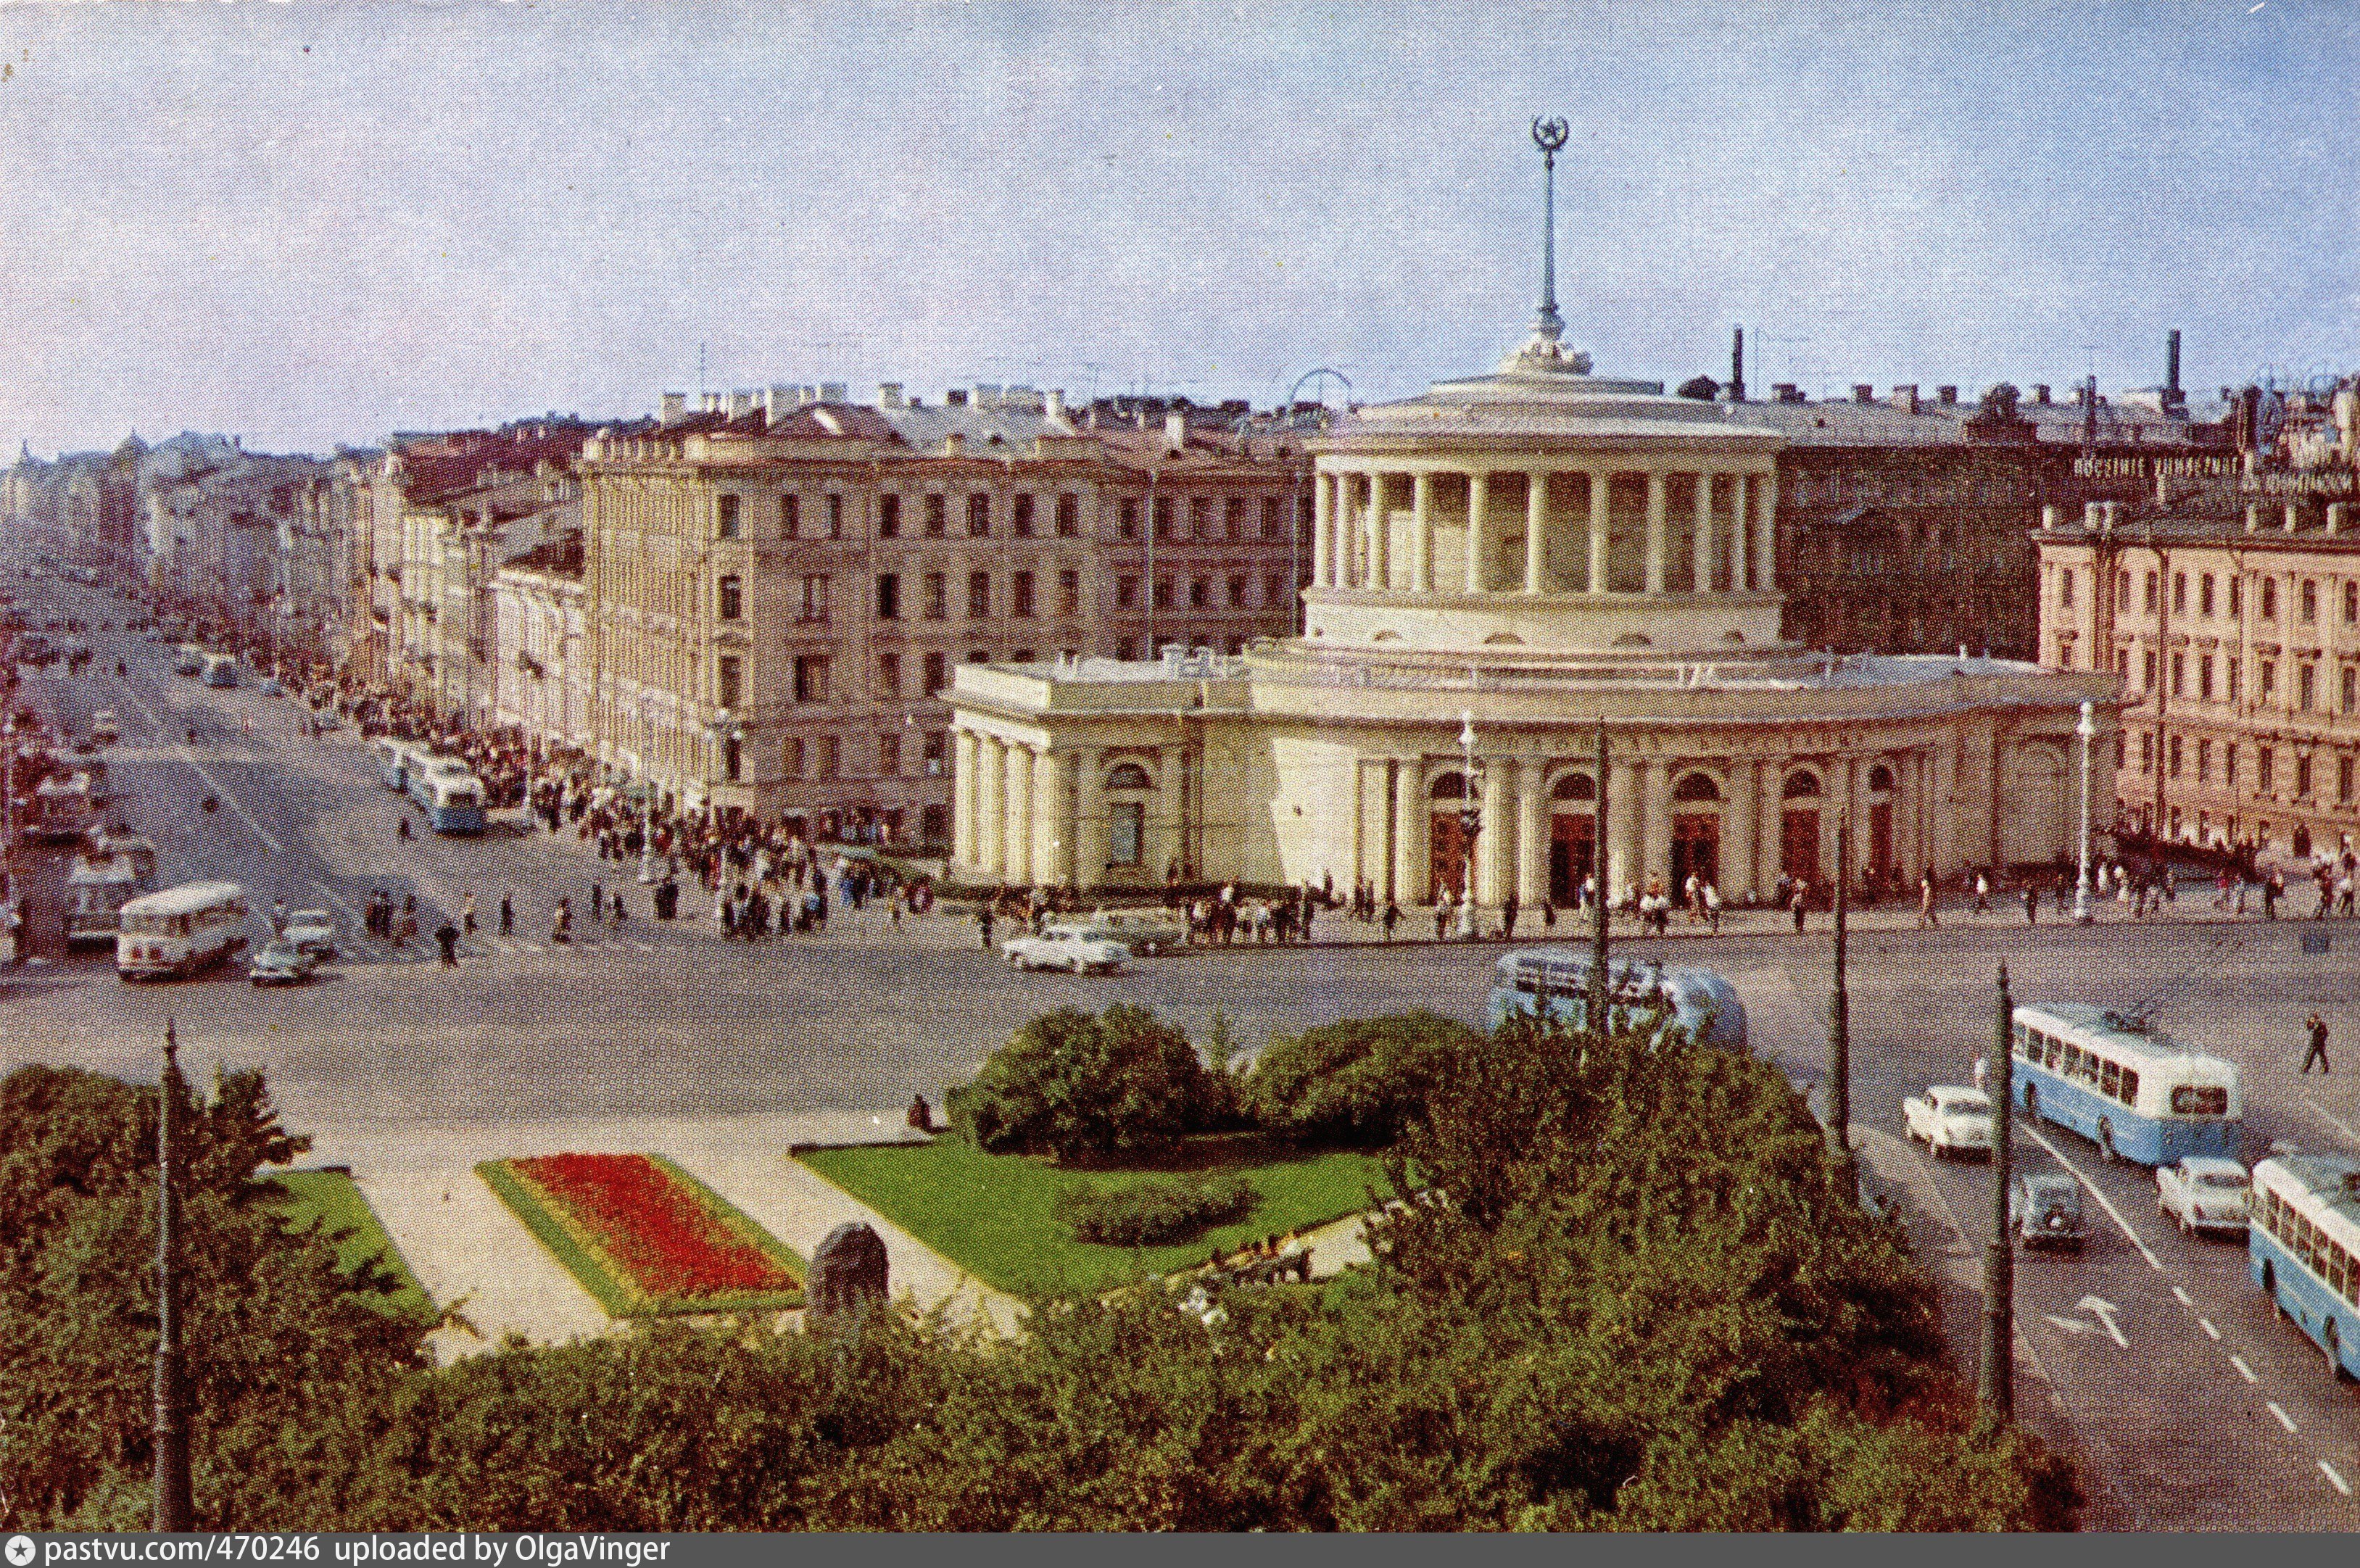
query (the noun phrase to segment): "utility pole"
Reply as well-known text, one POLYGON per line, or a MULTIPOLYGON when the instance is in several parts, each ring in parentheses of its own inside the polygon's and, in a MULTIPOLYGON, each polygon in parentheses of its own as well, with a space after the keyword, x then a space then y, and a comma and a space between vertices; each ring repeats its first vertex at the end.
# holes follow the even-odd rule
POLYGON ((1994 1062, 1991 1068, 1993 1096, 1993 1171, 1992 1230, 1984 1261, 1984 1323, 1979 1370, 1979 1400, 1986 1415, 1999 1423, 2013 1421, 2013 1240, 2009 1228, 2008 1201, 2012 1125, 2012 1006, 2007 972, 2004 962, 1998 970, 1994 1062))
POLYGON ((1591 881, 1592 960, 1589 979, 1588 1019, 1591 1031, 1602 1042, 1606 1034, 1609 996, 1609 944, 1610 911, 1607 899, 1606 853, 1610 804, 1608 784, 1609 747, 1607 725, 1601 715, 1597 727, 1595 757, 1596 785, 1591 881))
POLYGON ((186 1532, 194 1529, 190 1448, 190 1424, 179 1293, 179 1245, 175 1195, 177 1118, 185 1086, 177 1063, 177 1041, 171 1021, 168 1018, 164 1044, 164 1069, 159 1082, 158 1273, 158 1334, 154 1382, 154 1529, 158 1532, 186 1532))
POLYGON ((1857 1191, 1857 1179, 1849 1138, 1850 1102, 1849 1017, 1847 981, 1847 891, 1850 848, 1848 807, 1839 807, 1836 822, 1836 870, 1834 894, 1833 985, 1830 1007, 1828 1069, 1830 1087, 1826 1135, 1847 1191, 1857 1191))

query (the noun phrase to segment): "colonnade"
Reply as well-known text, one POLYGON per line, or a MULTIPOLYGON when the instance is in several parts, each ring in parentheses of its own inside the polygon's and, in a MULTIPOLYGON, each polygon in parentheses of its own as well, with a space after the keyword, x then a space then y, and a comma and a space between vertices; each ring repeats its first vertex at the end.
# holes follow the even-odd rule
MULTIPOLYGON (((1095 885, 1104 878, 1110 851, 1109 816, 1099 773, 1109 762, 1103 747, 1054 749, 966 728, 955 729, 953 861, 982 880, 1015 886, 1095 885)), ((1180 840, 1180 791, 1174 748, 1125 752, 1149 777, 1150 788, 1139 793, 1142 813, 1137 864, 1160 875, 1163 860, 1175 855, 1180 840)))
POLYGON ((1538 464, 1513 469, 1438 467, 1343 469, 1324 463, 1315 476, 1313 587, 1431 593, 1440 584, 1447 593, 1609 593, 1614 577, 1612 484, 1620 477, 1644 482, 1644 557, 1638 583, 1622 591, 1768 593, 1775 583, 1776 478, 1765 469, 1666 469, 1604 464, 1538 464), (1552 481, 1578 478, 1587 489, 1587 513, 1576 519, 1552 517, 1552 481), (1498 544, 1522 530, 1522 571, 1493 571, 1498 544), (1674 527, 1687 529, 1685 581, 1670 580, 1674 527), (1456 537, 1461 555, 1455 572, 1437 562, 1437 535, 1456 537), (1685 480, 1691 503, 1677 525, 1672 516, 1671 488, 1685 480), (1522 518, 1494 504, 1514 487, 1505 480, 1522 484, 1522 518), (1400 481, 1407 481, 1407 527, 1401 527, 1400 481), (1448 497, 1437 496, 1437 478, 1453 481, 1448 497))

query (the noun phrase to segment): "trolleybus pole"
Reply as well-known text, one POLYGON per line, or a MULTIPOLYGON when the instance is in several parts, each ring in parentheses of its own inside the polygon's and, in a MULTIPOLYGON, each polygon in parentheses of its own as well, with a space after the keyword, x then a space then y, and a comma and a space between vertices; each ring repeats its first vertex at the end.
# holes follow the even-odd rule
POLYGON ((1992 1078, 1993 1104, 1993 1181, 1992 1229, 1984 1263, 1984 1323, 1980 1361, 1979 1397, 1986 1415, 2000 1422, 2013 1420, 2013 1242, 2008 1225, 2012 1106, 2012 1006, 2005 963, 1999 967, 1992 1078))

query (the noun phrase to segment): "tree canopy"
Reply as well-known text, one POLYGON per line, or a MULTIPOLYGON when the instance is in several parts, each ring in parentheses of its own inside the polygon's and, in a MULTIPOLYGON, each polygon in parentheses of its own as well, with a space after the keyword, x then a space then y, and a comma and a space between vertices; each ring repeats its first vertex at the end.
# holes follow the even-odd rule
POLYGON ((1158 1020, 1145 1008, 1118 1003, 1096 1017, 1069 1007, 1026 1022, 986 1063, 975 1083, 954 1091, 949 1105, 955 1125, 986 1151, 1049 1154, 1063 1161, 1095 1160, 1160 1150, 1184 1135, 1217 1125, 1228 1109, 1229 1082, 1207 1067, 1185 1032, 1158 1020))

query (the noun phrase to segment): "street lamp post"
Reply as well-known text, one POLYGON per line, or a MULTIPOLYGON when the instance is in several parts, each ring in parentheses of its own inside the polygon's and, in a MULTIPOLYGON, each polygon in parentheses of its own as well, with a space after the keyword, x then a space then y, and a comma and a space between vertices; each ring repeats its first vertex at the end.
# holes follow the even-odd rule
POLYGON ((1474 756, 1475 736, 1471 711, 1462 711, 1462 727, 1459 736, 1463 760, 1462 783, 1462 806, 1459 816, 1462 833, 1461 873, 1461 898, 1457 919, 1457 935, 1461 940, 1472 940, 1476 933, 1476 840, 1481 827, 1481 816, 1477 791, 1477 762, 1474 756))
POLYGON ((2003 963, 1998 970, 1995 1031, 1992 1068, 1993 1143, 1992 1231, 1986 1247, 1983 1274, 1984 1318, 1979 1368, 1979 1399, 1986 1417, 2001 1423, 2013 1420, 2013 1238, 2009 1233, 2008 1195, 2012 1149, 2012 1007, 2006 967, 2003 963))
POLYGON ((2096 734, 2092 702, 2081 702, 2079 721, 2074 732, 2080 742, 2081 766, 2081 791, 2078 840, 2079 868, 2073 917, 2077 923, 2092 923, 2093 916, 2091 901, 2091 817, 2092 767, 2092 746, 2096 734))

